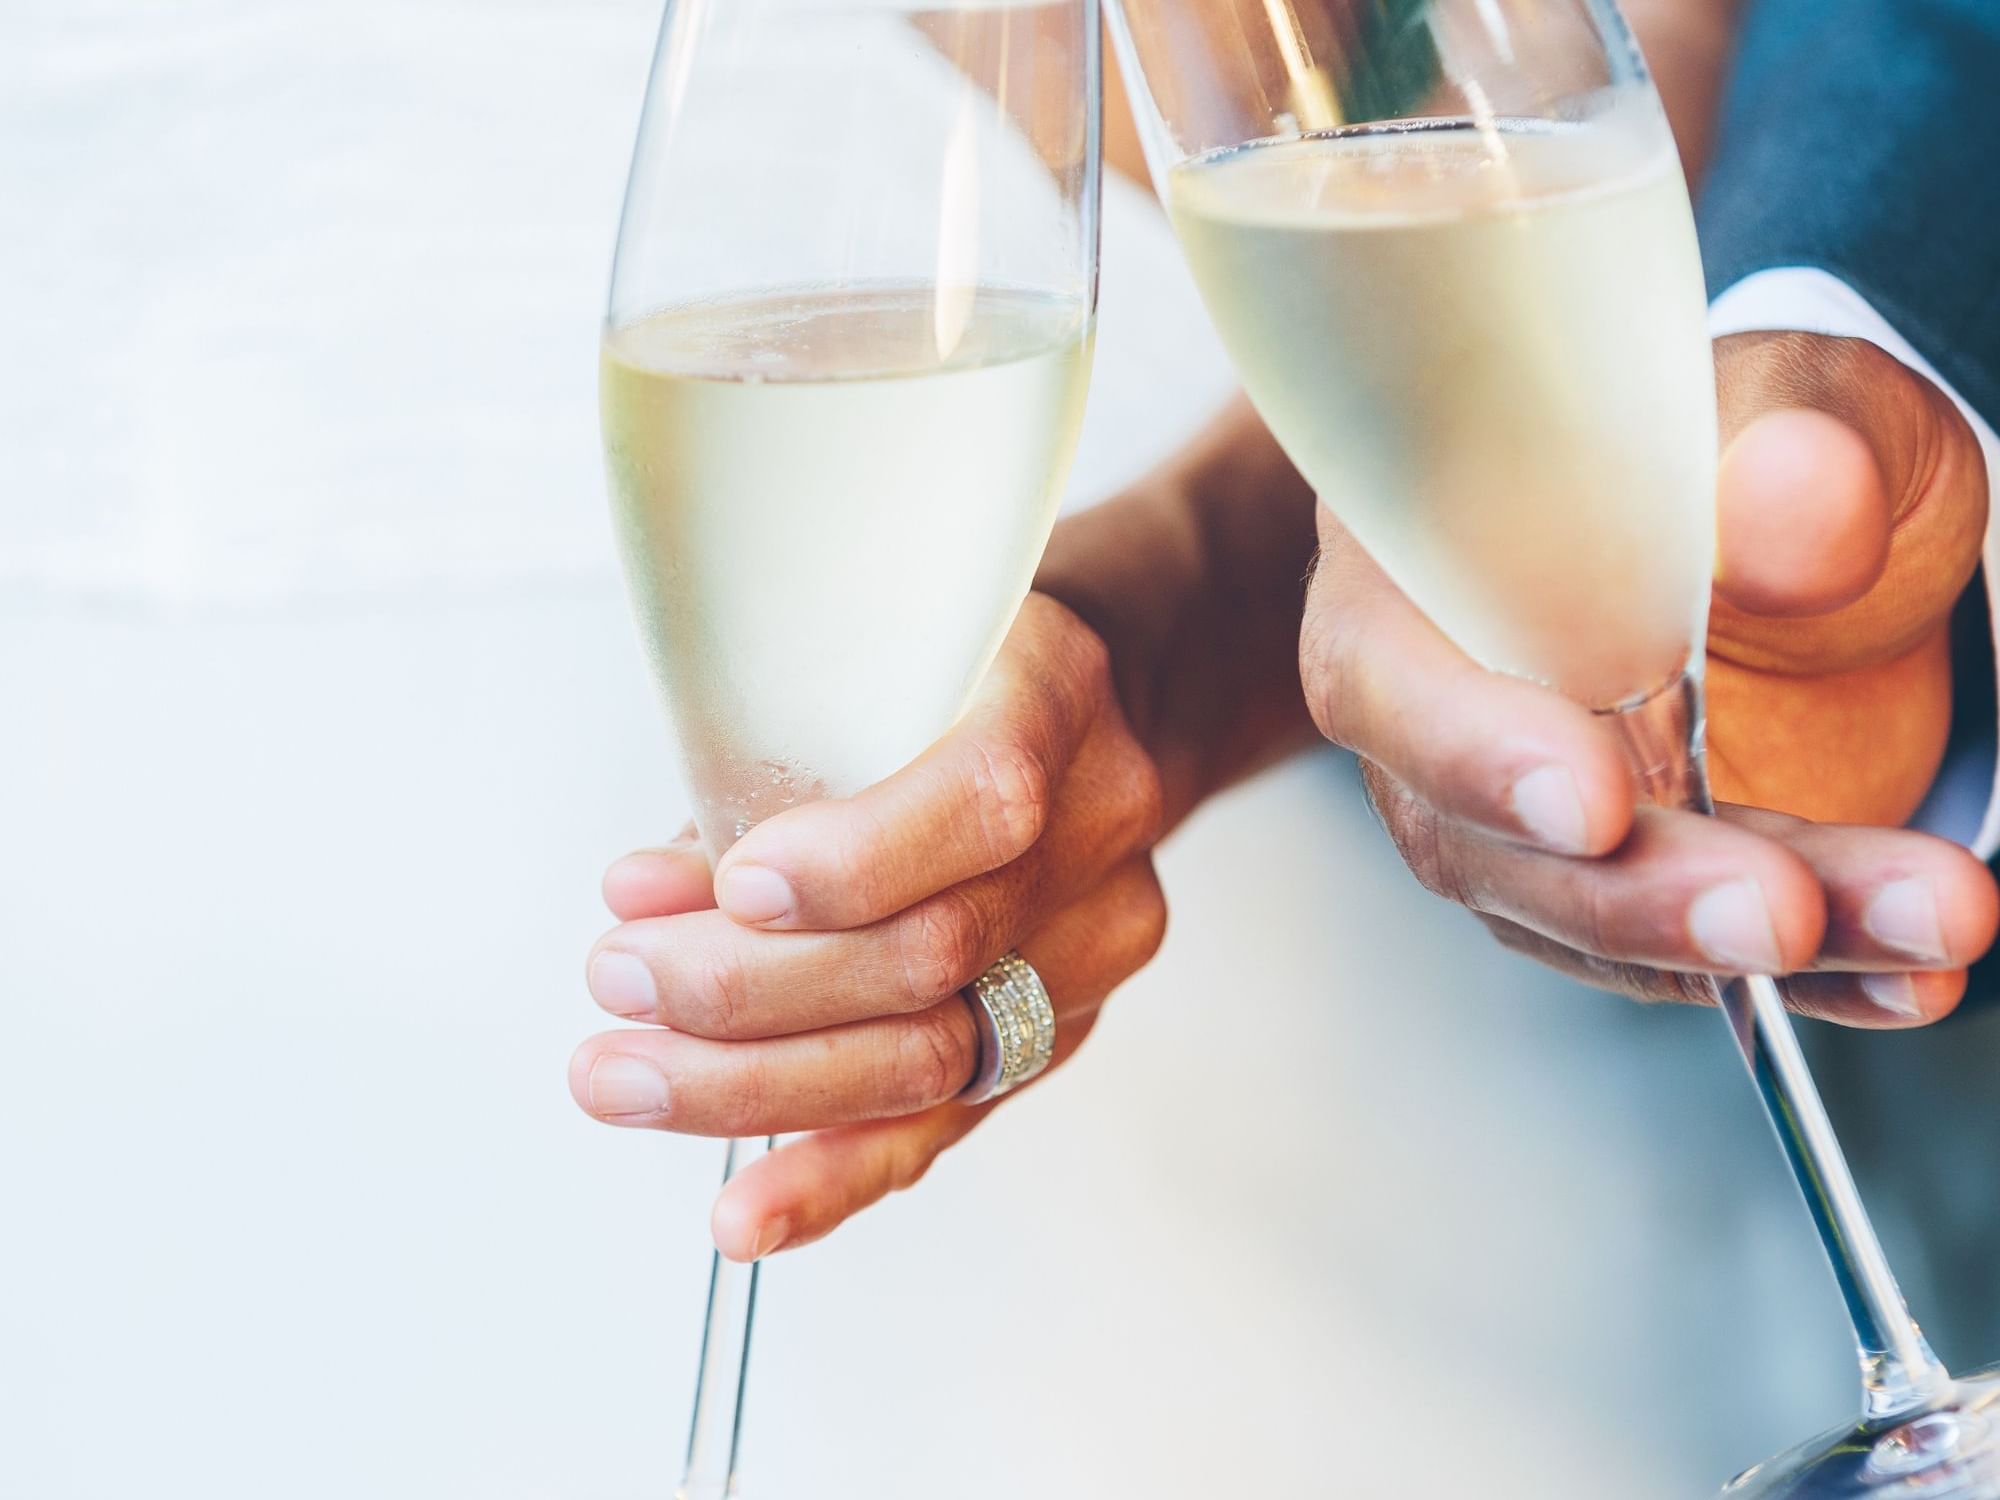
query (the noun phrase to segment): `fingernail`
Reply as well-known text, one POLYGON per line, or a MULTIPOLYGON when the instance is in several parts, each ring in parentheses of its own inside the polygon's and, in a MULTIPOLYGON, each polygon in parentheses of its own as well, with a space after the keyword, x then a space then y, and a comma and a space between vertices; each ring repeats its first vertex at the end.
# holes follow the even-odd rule
POLYGON ((1726 973, 1773 974, 1782 971, 1782 960, 1768 906, 1760 885, 1753 879, 1743 879, 1714 887, 1695 897, 1687 912, 1688 931, 1699 949, 1726 973))
POLYGON ((1906 1019, 1922 1019, 1923 1012, 1912 980, 1906 974, 1867 974, 1860 977, 1861 987, 1871 1002, 1882 1010, 1906 1019))
POLYGON ((650 1063, 624 1054, 607 1054, 598 1058, 591 1067, 588 1079, 589 1102, 593 1113, 615 1117, 651 1116, 664 1113, 668 1100, 668 1086, 664 1075, 650 1063))
POLYGON ((634 954, 608 949, 598 952, 592 959, 587 976, 587 985, 594 999, 608 1012, 627 1019, 651 1019, 657 1014, 658 996, 656 982, 649 967, 634 954))
POLYGON ((1878 942, 1924 962, 1944 962, 1947 956, 1933 882, 1927 877, 1907 877, 1883 885, 1870 900, 1863 914, 1863 929, 1878 942))
POLYGON ((789 884, 775 871, 753 864, 734 865, 721 875, 716 888, 717 903, 726 915, 739 922, 749 924, 767 923, 787 916, 792 912, 793 898, 789 884))
POLYGON ((1587 820, 1574 776, 1567 766, 1551 763, 1522 775, 1512 786, 1509 799, 1513 813, 1530 836, 1545 847, 1561 853, 1582 853, 1587 846, 1587 820))
POLYGON ((751 1259, 758 1260, 780 1249, 791 1233, 789 1220, 781 1218, 767 1223, 757 1236, 753 1244, 751 1259))

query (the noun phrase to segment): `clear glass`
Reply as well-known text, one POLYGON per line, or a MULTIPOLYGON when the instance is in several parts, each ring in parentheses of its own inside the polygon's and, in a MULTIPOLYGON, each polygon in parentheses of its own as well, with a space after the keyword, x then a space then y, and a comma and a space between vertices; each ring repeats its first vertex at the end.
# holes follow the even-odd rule
MULTIPOLYGON (((1660 804, 1712 814, 1703 756, 1701 662, 1714 543, 1715 400, 1699 257, 1688 198, 1663 112, 1631 35, 1610 0, 1111 0, 1111 22, 1155 178, 1207 305, 1253 402, 1322 499, 1414 601, 1477 660, 1561 689, 1615 722, 1649 798, 1660 804)), ((1718 997, 1811 1211, 1855 1329, 1864 1412, 1853 1426, 1738 1478, 1727 1495, 2000 1498, 1993 1383, 1949 1378, 1909 1316, 1797 1045, 1778 981, 1756 976, 1717 984, 1718 997)))
MULTIPOLYGON (((602 345, 601 386, 608 473, 628 584, 711 860, 766 816, 805 799, 850 793, 900 768, 951 726, 995 654, 1028 589, 1053 520, 1080 425, 1095 316, 1100 98, 1097 0, 669 0, 629 177, 602 345)), ((715 1260, 682 1497, 735 1495, 756 1269, 715 1260)), ((761 1155, 769 1142, 733 1142, 724 1175, 761 1155)))

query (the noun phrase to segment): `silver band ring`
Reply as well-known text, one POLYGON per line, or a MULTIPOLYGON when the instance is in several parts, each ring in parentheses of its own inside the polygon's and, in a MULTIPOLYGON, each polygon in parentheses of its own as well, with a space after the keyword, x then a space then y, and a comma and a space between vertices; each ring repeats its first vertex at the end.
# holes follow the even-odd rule
POLYGON ((971 1082, 961 1097, 972 1104, 995 1098, 1035 1077, 1048 1066, 1054 1051, 1056 1020, 1049 994, 1032 966, 1011 949, 973 982, 965 992, 979 1033, 979 1059, 971 1082))

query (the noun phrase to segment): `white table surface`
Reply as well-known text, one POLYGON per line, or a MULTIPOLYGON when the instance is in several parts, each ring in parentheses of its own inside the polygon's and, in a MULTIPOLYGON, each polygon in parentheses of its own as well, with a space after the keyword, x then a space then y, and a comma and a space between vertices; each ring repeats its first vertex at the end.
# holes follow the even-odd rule
MULTIPOLYGON (((0 14, 0 314, 12 331, 0 381, 0 1358, 0 1495, 46 1500, 123 1497, 617 1500, 668 1493, 689 1395, 716 1146, 597 1127, 565 1095, 566 1054, 601 1019, 580 984, 603 863, 683 816, 607 551, 593 435, 591 329, 654 12, 646 3, 16 3, 0 14)), ((1165 850, 1174 931, 1077 1062, 950 1156, 924 1184, 768 1274, 748 1433, 753 1497, 1487 1496, 1542 1500, 1698 1497, 1732 1467, 1844 1415, 1849 1379, 1832 1290, 1716 1020, 1594 999, 1511 958, 1407 881, 1332 754, 1303 759, 1213 805, 1165 850)), ((1109 213, 1102 352, 1078 494, 1101 493, 1166 447, 1228 382, 1160 223, 1129 189, 1109 213)))

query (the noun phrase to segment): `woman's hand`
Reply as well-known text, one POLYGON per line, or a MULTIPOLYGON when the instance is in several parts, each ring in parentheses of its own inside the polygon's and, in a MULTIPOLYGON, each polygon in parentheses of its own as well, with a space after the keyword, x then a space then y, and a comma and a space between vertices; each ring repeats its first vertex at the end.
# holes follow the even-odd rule
POLYGON ((628 855, 607 872, 604 896, 621 923, 597 942, 588 967, 590 991, 604 1009, 652 1028, 606 1032, 583 1044, 570 1065, 571 1090, 582 1108, 607 1123, 719 1137, 804 1132, 727 1183, 712 1215, 714 1239, 725 1255, 744 1261, 815 1240, 890 1191, 910 1186, 993 1107, 958 1102, 978 1063, 979 1036, 964 988, 1008 949, 1017 947, 1045 981, 1057 1015, 1056 1066, 1075 1053, 1107 995, 1155 954, 1166 912, 1149 853, 1162 825, 1161 777, 1126 722, 1101 639, 1064 606, 1038 593, 1029 598, 979 696, 960 724, 908 768, 855 796, 799 805, 754 828, 710 871, 690 828, 673 846, 628 855))

